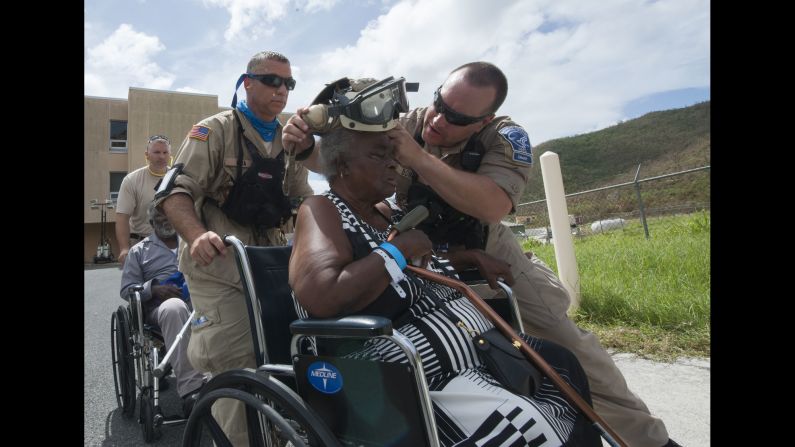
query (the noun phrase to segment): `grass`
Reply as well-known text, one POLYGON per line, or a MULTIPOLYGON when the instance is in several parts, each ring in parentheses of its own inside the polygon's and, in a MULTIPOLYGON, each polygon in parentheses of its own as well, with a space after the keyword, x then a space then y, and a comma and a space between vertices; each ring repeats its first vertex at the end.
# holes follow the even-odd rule
MULTIPOLYGON (((628 221, 624 229, 575 239, 575 249, 580 277, 580 307, 570 315, 580 327, 595 333, 606 348, 635 353, 644 358, 669 361, 682 356, 710 357, 710 216, 707 210, 689 215, 648 218, 650 240, 645 239, 643 228, 639 221, 628 221)), ((553 269, 557 270, 553 246, 532 242, 524 242, 524 249, 533 251, 553 269)))

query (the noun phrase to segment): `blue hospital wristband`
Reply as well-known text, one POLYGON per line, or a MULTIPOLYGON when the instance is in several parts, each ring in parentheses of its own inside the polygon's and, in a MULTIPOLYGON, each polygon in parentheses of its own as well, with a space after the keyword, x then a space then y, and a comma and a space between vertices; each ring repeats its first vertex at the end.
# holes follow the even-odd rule
POLYGON ((378 246, 391 255, 392 258, 397 262, 398 266, 401 270, 405 269, 407 265, 406 259, 399 249, 389 242, 384 242, 378 246))

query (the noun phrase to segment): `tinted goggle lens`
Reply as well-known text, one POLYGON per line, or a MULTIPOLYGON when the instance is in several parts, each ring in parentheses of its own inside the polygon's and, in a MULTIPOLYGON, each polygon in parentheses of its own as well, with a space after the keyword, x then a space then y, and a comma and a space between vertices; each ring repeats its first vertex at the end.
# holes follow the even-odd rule
POLYGON ((434 93, 434 100, 433 105, 436 113, 443 114, 448 123, 458 126, 466 126, 477 122, 485 118, 491 114, 487 114, 479 117, 474 117, 462 114, 455 111, 450 108, 443 101, 440 93, 440 89, 437 89, 434 93))
POLYGON ((395 111, 399 112, 402 107, 398 98, 395 98, 392 91, 383 91, 363 99, 360 104, 361 116, 366 120, 380 123, 388 121, 394 118, 395 111))
POLYGON ((364 123, 371 124, 382 124, 396 118, 400 112, 408 112, 408 104, 405 93, 404 79, 400 78, 399 80, 379 86, 375 89, 368 92, 367 88, 360 96, 347 106, 347 111, 346 116, 364 123))
POLYGON ((256 74, 247 74, 248 77, 259 81, 268 86, 276 88, 280 87, 284 83, 287 89, 288 90, 292 90, 295 88, 296 82, 294 78, 290 77, 286 78, 273 74, 264 74, 260 75, 256 74))

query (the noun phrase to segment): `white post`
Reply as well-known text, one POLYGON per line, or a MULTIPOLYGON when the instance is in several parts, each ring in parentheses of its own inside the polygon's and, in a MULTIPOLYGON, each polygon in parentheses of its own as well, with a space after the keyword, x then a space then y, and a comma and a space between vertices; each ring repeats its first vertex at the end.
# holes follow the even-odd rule
POLYGON ((580 298, 579 278, 564 190, 558 154, 547 150, 540 158, 541 168, 552 235, 559 277, 571 298, 570 311, 579 307, 580 298))

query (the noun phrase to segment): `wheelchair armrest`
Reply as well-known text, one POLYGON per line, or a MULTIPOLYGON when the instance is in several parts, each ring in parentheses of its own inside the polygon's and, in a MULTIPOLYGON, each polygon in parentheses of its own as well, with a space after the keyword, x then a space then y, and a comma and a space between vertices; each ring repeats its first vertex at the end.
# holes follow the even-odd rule
POLYGON ((294 321, 290 325, 290 330, 293 335, 323 336, 366 337, 387 336, 392 335, 392 322, 388 318, 375 316, 361 315, 330 319, 303 319, 294 321))

